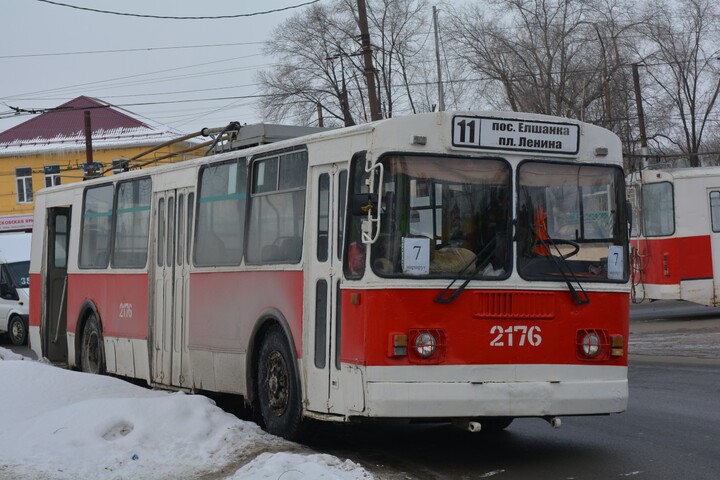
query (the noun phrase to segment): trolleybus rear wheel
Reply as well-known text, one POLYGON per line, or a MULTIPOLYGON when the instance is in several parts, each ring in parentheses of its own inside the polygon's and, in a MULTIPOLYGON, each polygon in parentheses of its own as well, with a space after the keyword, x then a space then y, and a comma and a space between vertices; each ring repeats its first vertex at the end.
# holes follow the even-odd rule
POLYGON ((267 333, 260 348, 257 373, 258 397, 260 410, 265 427, 268 432, 292 440, 298 439, 301 433, 301 406, 299 385, 295 368, 295 362, 289 346, 282 329, 278 326, 273 326, 267 333))
POLYGON ((94 314, 90 314, 85 324, 81 341, 81 353, 80 364, 82 372, 101 374, 105 372, 105 367, 103 341, 97 318, 94 314))

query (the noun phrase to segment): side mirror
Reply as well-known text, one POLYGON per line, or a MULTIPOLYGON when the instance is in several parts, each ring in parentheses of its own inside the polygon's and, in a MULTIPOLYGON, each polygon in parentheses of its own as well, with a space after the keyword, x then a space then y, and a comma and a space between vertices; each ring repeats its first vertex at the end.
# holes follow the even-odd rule
POLYGON ((355 216, 366 216, 377 210, 378 196, 376 193, 360 193, 360 194, 351 194, 351 214, 355 216))

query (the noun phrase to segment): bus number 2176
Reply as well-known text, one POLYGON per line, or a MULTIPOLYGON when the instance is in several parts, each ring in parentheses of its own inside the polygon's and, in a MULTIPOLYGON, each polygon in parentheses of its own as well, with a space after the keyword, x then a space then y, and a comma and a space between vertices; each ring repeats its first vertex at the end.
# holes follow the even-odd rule
POLYGON ((516 325, 505 327, 497 325, 490 328, 490 334, 496 336, 490 341, 490 346, 495 347, 501 347, 523 346, 527 344, 534 347, 538 346, 542 343, 541 330, 539 326, 516 325))

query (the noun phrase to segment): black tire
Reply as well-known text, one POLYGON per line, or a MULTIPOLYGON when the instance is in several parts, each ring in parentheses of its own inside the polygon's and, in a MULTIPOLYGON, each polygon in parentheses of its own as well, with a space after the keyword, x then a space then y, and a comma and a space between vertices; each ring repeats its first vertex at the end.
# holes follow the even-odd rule
POLYGON ((257 368, 257 395, 260 411, 265 429, 271 434, 283 437, 289 440, 297 440, 301 438, 303 432, 300 389, 295 367, 296 363, 282 329, 276 325, 269 329, 260 347, 257 368))
POLYGON ((514 418, 512 417, 487 417, 485 418, 481 418, 479 419, 481 426, 481 432, 486 433, 497 433, 506 429, 513 422, 514 418))
POLYGON ((94 314, 90 314, 84 326, 81 342, 80 357, 80 366, 82 371, 87 373, 100 374, 105 373, 105 365, 104 348, 102 336, 97 318, 94 314))
POLYGON ((17 346, 24 345, 27 341, 27 327, 21 317, 17 315, 13 315, 10 319, 8 325, 8 335, 12 344, 17 346))

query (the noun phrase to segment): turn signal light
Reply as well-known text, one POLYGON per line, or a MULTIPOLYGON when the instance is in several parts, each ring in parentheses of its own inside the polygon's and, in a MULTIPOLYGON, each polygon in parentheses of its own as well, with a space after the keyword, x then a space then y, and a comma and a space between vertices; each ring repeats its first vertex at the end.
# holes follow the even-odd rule
POLYGON ((622 357, 624 354, 624 339, 622 335, 613 335, 610 337, 611 343, 611 357, 622 357))
POLYGON ((408 337, 407 334, 397 333, 391 333, 390 336, 390 342, 389 347, 388 356, 395 357, 406 356, 407 354, 408 337))

